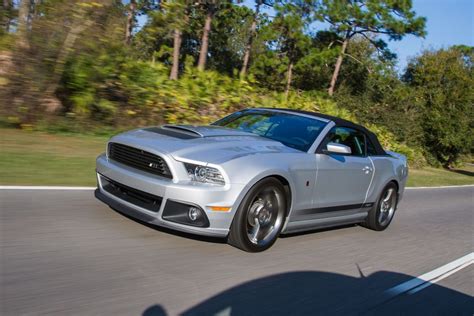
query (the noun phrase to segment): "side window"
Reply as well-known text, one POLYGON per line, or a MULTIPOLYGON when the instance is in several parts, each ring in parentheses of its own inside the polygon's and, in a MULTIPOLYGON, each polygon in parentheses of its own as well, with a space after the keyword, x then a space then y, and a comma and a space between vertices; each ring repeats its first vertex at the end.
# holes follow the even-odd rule
POLYGON ((366 156, 366 142, 365 135, 361 132, 354 129, 343 127, 334 127, 328 134, 324 142, 324 146, 331 142, 342 144, 351 148, 352 156, 366 156))
POLYGON ((367 155, 377 155, 377 152, 374 145, 373 144, 370 140, 370 139, 366 137, 367 151, 367 155))

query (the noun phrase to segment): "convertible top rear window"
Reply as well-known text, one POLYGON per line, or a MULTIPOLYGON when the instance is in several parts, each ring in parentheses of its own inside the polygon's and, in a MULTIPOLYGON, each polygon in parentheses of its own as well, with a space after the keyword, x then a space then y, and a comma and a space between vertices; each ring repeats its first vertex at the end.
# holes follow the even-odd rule
POLYGON ((287 146, 303 151, 307 151, 321 132, 327 123, 319 119, 313 118, 281 112, 256 110, 247 110, 232 114, 212 124, 229 128, 236 129, 248 132, 280 142, 287 146))

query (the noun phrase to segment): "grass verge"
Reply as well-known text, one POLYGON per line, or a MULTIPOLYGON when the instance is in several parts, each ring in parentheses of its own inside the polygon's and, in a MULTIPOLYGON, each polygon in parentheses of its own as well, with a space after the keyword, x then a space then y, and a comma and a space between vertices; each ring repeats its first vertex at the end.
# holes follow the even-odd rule
POLYGON ((95 186, 95 158, 104 151, 107 137, 68 135, 61 135, 0 128, 0 184, 7 185, 56 185, 95 186))
MULTIPOLYGON (((105 151, 106 137, 78 135, 66 135, 37 132, 31 132, 8 128, 0 128, 0 184, 5 185, 56 185, 95 186, 95 157, 105 151)), ((411 169, 407 186, 430 186, 474 184, 474 166, 467 166, 463 169, 451 171, 435 168, 411 169)))
POLYGON ((448 186, 449 185, 469 185, 474 184, 474 166, 470 165, 467 165, 460 169, 450 170, 435 168, 411 169, 409 172, 409 176, 407 186, 416 187, 448 186))

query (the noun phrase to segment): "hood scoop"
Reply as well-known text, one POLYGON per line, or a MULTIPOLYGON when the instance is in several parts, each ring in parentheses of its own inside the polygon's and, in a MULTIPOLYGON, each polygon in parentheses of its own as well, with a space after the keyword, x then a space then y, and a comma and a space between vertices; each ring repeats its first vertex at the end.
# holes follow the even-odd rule
POLYGON ((210 137, 243 136, 247 136, 258 137, 258 135, 251 133, 233 129, 217 126, 211 126, 213 125, 205 126, 183 125, 164 125, 160 127, 152 127, 144 129, 144 130, 176 138, 183 139, 207 138, 210 137))
POLYGON ((197 130, 197 129, 190 125, 164 125, 163 124, 162 129, 169 129, 174 130, 178 132, 183 132, 188 134, 190 133, 194 135, 196 137, 204 137, 204 135, 198 131, 197 130))
POLYGON ((146 128, 142 130, 155 133, 162 135, 171 137, 185 140, 190 139, 194 139, 203 137, 198 134, 194 133, 189 133, 178 130, 168 129, 166 129, 162 127, 149 127, 151 128, 146 128))

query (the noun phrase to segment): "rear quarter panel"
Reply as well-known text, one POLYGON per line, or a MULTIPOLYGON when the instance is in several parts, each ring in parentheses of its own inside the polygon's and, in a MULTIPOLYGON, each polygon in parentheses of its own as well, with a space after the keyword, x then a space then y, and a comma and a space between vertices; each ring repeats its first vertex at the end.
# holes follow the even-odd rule
POLYGON ((375 174, 368 192, 366 202, 375 202, 384 187, 391 181, 396 181, 399 187, 398 191, 400 200, 402 198, 406 183, 408 171, 404 157, 397 158, 389 155, 385 156, 370 156, 374 166, 375 174))

